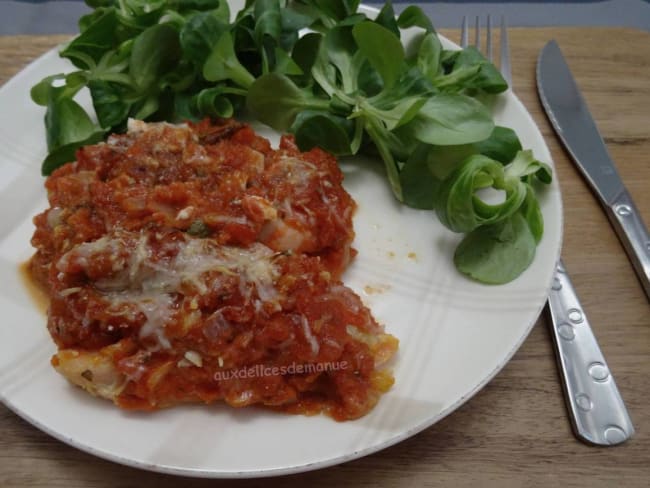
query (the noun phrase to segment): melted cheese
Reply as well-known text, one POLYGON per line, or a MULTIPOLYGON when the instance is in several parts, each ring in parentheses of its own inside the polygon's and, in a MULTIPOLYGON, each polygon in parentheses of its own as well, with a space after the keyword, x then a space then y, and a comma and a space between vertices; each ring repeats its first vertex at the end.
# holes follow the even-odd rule
POLYGON ((284 173, 289 183, 299 191, 303 191, 309 186, 311 179, 318 177, 317 167, 313 164, 293 156, 283 156, 276 164, 276 170, 284 173))
POLYGON ((175 314, 175 294, 187 294, 194 290, 200 294, 208 293, 210 282, 206 273, 216 273, 239 277, 239 290, 246 301, 256 304, 272 302, 277 304, 280 295, 273 284, 279 273, 272 259, 275 253, 267 247, 258 243, 246 248, 221 246, 208 239, 188 238, 163 244, 165 250, 176 251, 176 255, 168 260, 154 260, 147 234, 140 234, 135 240, 132 235, 104 237, 93 242, 81 244, 62 257, 58 265, 61 270, 72 259, 85 269, 94 255, 108 252, 113 263, 114 275, 95 282, 95 286, 105 297, 109 303, 108 312, 115 314, 125 314, 132 317, 141 312, 146 320, 139 333, 141 339, 153 340, 161 348, 170 348, 171 344, 163 331, 175 314))
POLYGON ((310 345, 313 355, 315 356, 318 354, 320 347, 318 342, 316 338, 313 334, 307 319, 304 315, 301 315, 300 318, 304 336, 307 340, 310 345))

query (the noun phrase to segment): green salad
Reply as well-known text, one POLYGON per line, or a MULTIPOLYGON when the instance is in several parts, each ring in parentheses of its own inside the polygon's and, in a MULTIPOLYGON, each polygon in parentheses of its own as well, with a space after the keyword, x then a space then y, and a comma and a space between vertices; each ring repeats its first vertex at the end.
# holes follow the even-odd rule
POLYGON ((79 20, 80 34, 62 48, 59 55, 70 60, 77 70, 48 76, 31 89, 32 101, 47 108, 45 118, 48 152, 41 169, 44 176, 73 159, 77 148, 103 140, 109 133, 125 131, 128 118, 174 121, 251 116, 279 131, 292 133, 301 151, 317 146, 340 157, 366 153, 381 159, 394 198, 411 207, 432 210, 448 229, 465 235, 453 256, 457 270, 480 282, 495 284, 510 282, 530 266, 543 233, 543 220, 536 194, 552 180, 550 166, 535 159, 531 151, 524 150, 513 129, 495 125, 488 106, 491 99, 509 88, 497 69, 472 46, 461 50, 445 50, 429 18, 416 6, 408 7, 397 17, 389 0, 374 19, 358 12, 359 0, 247 0, 242 10, 231 14, 227 0, 86 0, 93 11, 79 20), (90 93, 95 114, 88 114, 74 98, 85 87, 90 93), (505 195, 497 204, 481 199, 481 191, 490 188, 505 195), (417 31, 414 41, 405 48, 400 33, 409 27, 417 31))

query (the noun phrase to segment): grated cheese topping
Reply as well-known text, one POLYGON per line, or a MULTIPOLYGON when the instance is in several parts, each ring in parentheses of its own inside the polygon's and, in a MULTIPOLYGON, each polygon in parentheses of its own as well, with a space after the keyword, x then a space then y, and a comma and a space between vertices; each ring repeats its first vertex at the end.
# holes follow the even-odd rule
POLYGON ((190 287, 202 295, 209 291, 207 273, 216 273, 239 277, 239 291, 248 303, 276 303, 280 296, 274 285, 279 273, 272 259, 275 254, 270 248, 258 243, 246 248, 219 245, 209 239, 187 238, 165 243, 165 251, 176 252, 175 257, 168 259, 154 260, 148 234, 142 233, 135 239, 128 235, 105 236, 93 242, 80 244, 63 256, 58 264, 60 269, 72 260, 87 271, 93 256, 108 252, 115 272, 112 276, 95 281, 95 286, 109 303, 108 311, 112 313, 143 314, 146 320, 139 333, 141 339, 153 339, 158 346, 167 349, 172 346, 165 334, 165 327, 174 317, 175 294, 183 294, 190 287))

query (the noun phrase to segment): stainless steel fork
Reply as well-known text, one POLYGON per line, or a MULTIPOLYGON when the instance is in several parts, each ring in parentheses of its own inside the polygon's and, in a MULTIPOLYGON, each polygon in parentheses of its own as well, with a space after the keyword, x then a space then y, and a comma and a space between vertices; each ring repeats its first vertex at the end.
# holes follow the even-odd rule
MULTIPOLYGON (((566 401, 573 429, 577 438, 590 444, 609 446, 619 444, 630 438, 634 433, 634 427, 584 311, 562 261, 560 258, 556 268, 548 299, 548 308, 551 319, 550 326, 566 401)), ((507 28, 505 18, 501 16, 500 27, 500 70, 505 80, 512 86, 511 68, 507 28)), ((486 23, 486 48, 484 54, 491 62, 495 59, 492 38, 492 19, 488 15, 486 23)), ((464 17, 462 22, 461 43, 462 47, 467 47, 469 43, 468 19, 464 17)), ((476 16, 474 46, 480 51, 482 42, 480 18, 476 16)))

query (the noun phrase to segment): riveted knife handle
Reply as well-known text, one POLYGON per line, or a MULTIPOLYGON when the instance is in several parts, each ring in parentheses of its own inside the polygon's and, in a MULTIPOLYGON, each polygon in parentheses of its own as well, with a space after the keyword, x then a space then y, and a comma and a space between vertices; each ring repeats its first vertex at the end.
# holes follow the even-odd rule
POLYGON ((551 330, 556 349, 556 356, 564 389, 565 397, 575 434, 581 440, 591 444, 606 446, 619 444, 630 438, 634 433, 634 428, 624 403, 591 328, 588 320, 561 260, 557 266, 548 300, 551 322, 551 330))
POLYGON ((630 259, 642 285, 647 297, 650 301, 650 236, 638 210, 627 190, 624 189, 607 208, 607 213, 630 259))

